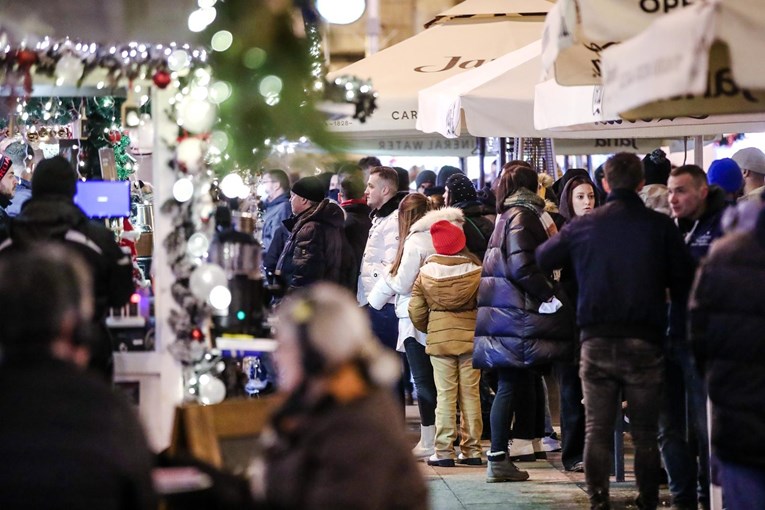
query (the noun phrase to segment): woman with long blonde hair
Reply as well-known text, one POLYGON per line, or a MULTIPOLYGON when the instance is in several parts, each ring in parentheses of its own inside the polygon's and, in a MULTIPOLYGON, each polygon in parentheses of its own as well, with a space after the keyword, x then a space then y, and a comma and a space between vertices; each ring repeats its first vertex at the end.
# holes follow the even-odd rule
POLYGON ((390 269, 376 283, 369 295, 369 305, 375 308, 381 307, 394 295, 396 314, 399 319, 399 329, 397 350, 406 354, 409 363, 418 397, 418 405, 421 421, 421 439, 412 452, 418 457, 427 457, 434 454, 436 390, 430 358, 425 352, 425 335, 414 328, 409 316, 408 307, 413 285, 426 258, 435 252, 429 231, 431 224, 444 219, 462 225, 462 212, 456 209, 450 208, 431 211, 429 199, 420 193, 413 193, 406 196, 399 205, 399 244, 396 256, 390 269))

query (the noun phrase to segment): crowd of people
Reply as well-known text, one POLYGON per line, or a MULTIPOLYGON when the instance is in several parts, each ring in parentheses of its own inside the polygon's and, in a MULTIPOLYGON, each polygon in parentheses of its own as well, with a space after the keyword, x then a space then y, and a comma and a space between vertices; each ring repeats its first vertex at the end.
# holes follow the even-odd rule
MULTIPOLYGON (((747 305, 744 291, 734 320, 722 302, 723 268, 747 266, 738 277, 747 290, 762 282, 762 270, 750 268, 762 248, 730 261, 733 251, 709 251, 719 237, 755 246, 762 199, 765 155, 757 149, 747 149, 713 163, 708 174, 693 164, 673 168, 663 151, 656 150, 642 158, 625 153, 612 156, 594 176, 581 169, 570 169, 554 185, 523 161, 506 163, 490 194, 482 193, 458 168, 419 172, 411 192, 405 174, 375 162, 367 171, 347 169, 338 175, 340 209, 366 200, 372 222, 360 225, 346 213, 346 232, 366 231, 354 241, 358 281, 334 280, 356 292, 358 306, 366 312, 372 332, 384 348, 403 353, 416 388, 422 435, 412 454, 437 467, 486 464, 488 482, 524 481, 530 474, 514 463, 543 457, 547 403, 543 374, 555 374, 560 391, 562 460, 565 470, 584 472, 592 508, 609 508, 609 470, 616 412, 624 403, 634 446, 639 508, 657 508, 662 464, 667 473, 673 509, 708 508, 710 472, 714 471, 732 508, 740 508, 741 484, 762 488, 765 480, 755 445, 747 453, 729 440, 737 433, 718 434, 715 428, 743 426, 741 434, 763 426, 750 413, 763 391, 761 376, 750 372, 763 362, 754 334, 756 304, 747 305), (722 389, 746 380, 756 392, 733 403, 707 385, 713 381, 722 389), (714 470, 710 467, 706 410, 707 395, 714 405, 712 435, 714 470), (365 193, 346 200, 343 189, 349 180, 366 183, 365 193), (482 413, 482 387, 491 388, 490 412, 482 413), (480 443, 485 427, 492 443, 484 458, 480 443)), ((318 181, 310 207, 321 208, 318 181)), ((292 192, 300 201, 304 177, 292 192)), ((399 381, 398 396, 407 381, 399 381)))
MULTIPOLYGON (((591 509, 610 509, 609 470, 616 414, 625 402, 634 449, 638 508, 657 509, 662 465, 667 472, 673 509, 709 508, 709 477, 723 488, 727 508, 752 509, 765 506, 765 350, 761 344, 765 309, 759 294, 765 279, 765 153, 746 148, 729 159, 714 161, 708 173, 691 164, 674 168, 660 149, 642 159, 627 153, 615 154, 595 174, 571 168, 554 184, 523 160, 507 162, 489 192, 452 166, 411 176, 370 156, 332 176, 291 179, 280 169, 267 170, 261 177, 263 262, 278 317, 276 358, 279 386, 287 400, 270 420, 248 474, 253 508, 315 508, 424 509, 430 504, 417 460, 442 468, 485 465, 487 483, 534 480, 518 463, 542 458, 551 428, 544 375, 555 375, 560 390, 561 458, 565 470, 584 473, 591 509), (404 391, 412 377, 421 421, 420 440, 411 450, 403 430, 404 391), (711 429, 707 427, 707 397, 711 402, 711 429), (483 453, 480 441, 488 436, 491 447, 483 453)), ((63 158, 54 158, 38 164, 31 181, 31 197, 14 220, 1 208, 0 288, 14 287, 14 294, 0 293, 0 378, 18 390, 0 393, 0 408, 20 413, 2 422, 4 459, 23 457, 27 443, 59 453, 46 487, 56 487, 72 508, 151 508, 156 503, 147 477, 152 462, 134 415, 96 379, 76 369, 90 364, 108 377, 109 355, 102 359, 104 309, 126 301, 130 266, 106 229, 96 230, 72 201, 76 173, 63 158), (81 477, 69 488, 55 482, 76 464, 80 449, 108 462, 98 478, 81 477), (63 435, 77 430, 99 432, 99 452, 52 434, 54 423, 63 435), (29 428, 26 416, 45 408, 47 429, 29 428), (37 398, 54 394, 56 406, 37 398), (68 412, 98 405, 92 412, 68 412)), ((4 469, 0 502, 18 503, 30 489, 26 472, 4 469)), ((0 156, 0 197, 10 202, 16 187, 10 157, 0 156)))

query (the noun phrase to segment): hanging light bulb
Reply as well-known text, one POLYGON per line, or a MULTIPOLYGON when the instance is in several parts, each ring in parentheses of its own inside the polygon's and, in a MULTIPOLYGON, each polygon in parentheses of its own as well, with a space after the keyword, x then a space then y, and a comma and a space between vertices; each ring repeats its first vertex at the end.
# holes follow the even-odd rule
POLYGON ((337 24, 349 24, 358 20, 364 13, 366 6, 365 0, 346 0, 342 2, 335 0, 316 0, 316 6, 319 14, 330 23, 337 24))

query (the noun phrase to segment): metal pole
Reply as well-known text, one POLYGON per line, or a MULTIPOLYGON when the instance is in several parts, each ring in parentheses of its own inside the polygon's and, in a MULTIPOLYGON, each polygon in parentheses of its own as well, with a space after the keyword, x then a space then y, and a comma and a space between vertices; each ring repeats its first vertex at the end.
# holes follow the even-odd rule
POLYGON ((499 166, 498 170, 504 166, 507 161, 507 151, 508 139, 504 137, 500 137, 500 143, 499 166))
POLYGON ((479 179, 480 187, 482 188, 485 181, 485 167, 484 163, 486 152, 486 139, 482 137, 477 138, 478 143, 479 155, 479 179))
POLYGON ((703 136, 694 136, 694 164, 702 168, 704 167, 703 146, 703 136))
POLYGON ((381 30, 380 11, 380 7, 379 0, 367 0, 366 5, 367 20, 366 31, 366 47, 365 56, 369 56, 379 51, 379 42, 381 30))

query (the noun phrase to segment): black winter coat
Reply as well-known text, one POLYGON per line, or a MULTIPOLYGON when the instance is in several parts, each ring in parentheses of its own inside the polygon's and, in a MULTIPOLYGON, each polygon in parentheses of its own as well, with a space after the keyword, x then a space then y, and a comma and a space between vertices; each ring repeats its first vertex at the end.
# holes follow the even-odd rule
POLYGON ((33 508, 42 510, 60 508, 75 510, 155 510, 157 503, 150 474, 153 466, 153 459, 134 409, 106 383, 79 369, 62 361, 41 356, 6 360, 0 368, 0 412, 3 417, 0 428, 0 508, 7 509, 33 508))
POLYGON ((708 257, 700 266, 689 308, 690 322, 690 336, 700 368, 705 376, 709 397, 713 404, 711 436, 713 450, 721 459, 765 469, 765 333, 765 302, 762 297, 765 286, 765 212, 760 212, 757 232, 737 233, 724 237, 713 244, 708 257))
POLYGON ((338 284, 340 280, 344 235, 343 231, 344 215, 340 207, 334 202, 325 199, 315 207, 296 217, 292 217, 282 223, 291 231, 276 267, 276 273, 284 287, 289 290, 307 286, 317 281, 330 281, 338 284))
MULTIPOLYGON (((696 266, 707 254, 713 241, 719 238, 723 235, 721 224, 721 218, 728 205, 726 199, 724 190, 717 186, 710 186, 706 201, 706 207, 704 213, 697 221, 676 219, 675 222, 684 238, 687 248, 696 266)), ((682 306, 671 306, 669 320, 669 337, 672 342, 685 342, 687 338, 687 297, 682 300, 682 306)))
POLYGON ((32 198, 26 202, 20 214, 11 222, 10 239, 2 244, 2 250, 17 250, 38 242, 61 242, 80 254, 90 268, 94 286, 95 310, 93 321, 96 326, 94 342, 91 346, 90 368, 96 369, 110 381, 113 370, 113 361, 111 335, 104 321, 109 307, 120 307, 126 304, 135 289, 132 276, 133 269, 130 257, 118 246, 111 231, 106 228, 103 223, 90 220, 69 198, 55 195, 46 195, 38 198, 32 198))
POLYGON ((666 290, 669 289, 673 302, 679 304, 687 293, 692 277, 692 262, 678 230, 667 216, 648 209, 635 191, 616 189, 610 194, 605 205, 594 210, 591 214, 571 220, 559 233, 536 250, 537 263, 544 269, 551 270, 563 267, 568 261, 572 264, 579 284, 577 321, 582 330, 582 339, 593 337, 610 337, 639 338, 659 342, 665 336, 667 324, 666 290))
POLYGON ((5 197, 0 197, 0 242, 1 242, 8 238, 9 234, 11 219, 6 210, 6 208, 10 205, 11 201, 5 197))
POLYGON ((541 304, 557 294, 551 273, 543 272, 536 264, 534 250, 548 238, 539 216, 544 205, 542 199, 528 193, 539 201, 533 206, 516 205, 511 207, 501 215, 490 241, 484 260, 478 298, 478 310, 474 343, 473 364, 474 368, 527 367, 570 357, 573 351, 572 332, 573 322, 572 311, 565 306, 554 314, 540 314, 538 310, 541 304))
POLYGON ((353 203, 349 202, 342 206, 346 214, 344 226, 344 231, 352 252, 353 253, 354 265, 353 271, 354 275, 353 288, 351 289, 355 294, 362 258, 371 226, 371 221, 370 217, 371 209, 364 203, 353 203))

